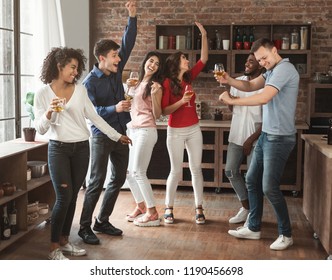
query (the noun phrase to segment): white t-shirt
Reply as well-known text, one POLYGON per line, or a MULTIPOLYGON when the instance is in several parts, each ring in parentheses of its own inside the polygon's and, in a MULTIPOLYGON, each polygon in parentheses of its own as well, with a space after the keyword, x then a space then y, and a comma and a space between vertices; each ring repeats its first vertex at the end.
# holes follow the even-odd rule
POLYGON ((52 99, 57 97, 49 85, 44 86, 36 92, 34 100, 35 127, 39 134, 43 134, 47 133, 49 139, 70 143, 84 141, 88 140, 90 136, 90 132, 85 119, 89 119, 92 123, 112 140, 117 141, 121 138, 121 134, 107 124, 105 120, 98 115, 93 105, 88 96, 86 88, 81 84, 75 85, 75 89, 71 98, 67 102, 65 106, 65 110, 59 113, 54 112, 52 115, 51 120, 47 119, 45 113, 49 107, 52 99), (55 121, 56 114, 59 114, 59 121, 60 125, 52 125, 51 123, 55 121))
MULTIPOLYGON (((233 112, 231 124, 229 137, 228 141, 236 144, 242 146, 246 139, 256 131, 262 122, 262 106, 233 106, 233 112)), ((251 92, 244 92, 237 89, 231 86, 230 93, 231 95, 240 97, 241 98, 250 96, 262 92, 263 88, 257 91, 251 92)), ((243 80, 248 80, 248 76, 241 76, 236 79, 243 80)))

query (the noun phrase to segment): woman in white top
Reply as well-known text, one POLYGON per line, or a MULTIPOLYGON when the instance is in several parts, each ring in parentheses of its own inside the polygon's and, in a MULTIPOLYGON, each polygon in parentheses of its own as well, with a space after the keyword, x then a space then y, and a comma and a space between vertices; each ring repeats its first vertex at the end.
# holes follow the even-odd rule
POLYGON ((134 145, 130 147, 127 179, 137 205, 133 212, 125 217, 129 221, 133 221, 135 225, 143 227, 160 225, 160 220, 155 206, 155 202, 151 185, 146 175, 148 166, 149 165, 153 149, 157 141, 157 137, 156 119, 160 118, 161 110, 162 86, 161 88, 162 60, 158 52, 152 51, 146 55, 141 66, 138 84, 134 87, 130 87, 132 81, 128 79, 127 84, 129 87, 129 91, 133 91, 134 95, 131 107, 131 122, 127 124, 128 129, 127 133, 130 138, 133 139, 134 145))
POLYGON ((76 256, 81 256, 86 254, 85 250, 78 247, 69 242, 69 237, 76 206, 77 194, 84 181, 87 171, 89 160, 89 144, 88 140, 90 135, 86 122, 86 117, 114 141, 120 141, 124 144, 132 143, 129 138, 120 134, 110 126, 96 113, 93 105, 88 97, 87 92, 84 86, 76 84, 85 69, 85 58, 82 51, 69 48, 53 48, 44 60, 40 79, 45 85, 35 94, 34 105, 36 118, 35 123, 36 130, 41 134, 48 133, 49 142, 48 149, 48 166, 56 197, 51 218, 51 239, 49 259, 58 260, 68 260, 62 253, 67 253, 76 256), (59 112, 57 107, 60 99, 64 99, 66 103, 63 111, 59 112))

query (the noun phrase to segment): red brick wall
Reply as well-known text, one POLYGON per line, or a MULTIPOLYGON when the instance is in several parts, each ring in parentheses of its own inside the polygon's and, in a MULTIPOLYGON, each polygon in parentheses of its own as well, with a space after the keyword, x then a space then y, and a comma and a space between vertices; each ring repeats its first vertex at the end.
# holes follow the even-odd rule
MULTIPOLYGON (((156 0, 144 1, 137 1, 138 13, 138 34, 136 44, 126 68, 138 68, 141 61, 147 51, 155 49, 155 24, 182 24, 191 25, 196 20, 206 25, 240 23, 280 23, 297 22, 301 23, 312 22, 312 62, 311 73, 318 72, 325 72, 329 64, 332 64, 332 1, 308 0, 301 1, 297 0, 240 0, 236 1, 225 0, 221 1, 213 0, 194 1, 190 0, 182 1, 160 1, 156 0)), ((119 42, 123 33, 124 27, 127 21, 128 14, 125 6, 126 0, 117 1, 113 0, 91 0, 91 13, 90 17, 91 31, 91 47, 98 38, 111 38, 119 42)), ((217 100, 219 91, 214 80, 207 78, 199 78, 195 83, 195 87, 203 104, 204 118, 210 118, 216 107, 221 106, 217 100)), ((300 91, 298 101, 297 120, 305 120, 308 79, 301 79, 300 91)), ((91 62, 95 61, 90 53, 91 62)))

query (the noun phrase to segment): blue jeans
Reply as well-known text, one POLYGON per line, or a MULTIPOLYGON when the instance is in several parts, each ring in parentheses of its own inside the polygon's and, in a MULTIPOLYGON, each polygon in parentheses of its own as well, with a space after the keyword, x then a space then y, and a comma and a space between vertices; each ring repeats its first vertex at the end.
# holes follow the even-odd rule
POLYGON ((107 172, 108 160, 111 160, 111 177, 104 193, 103 200, 99 211, 98 218, 101 222, 108 221, 109 217, 112 213, 120 190, 126 180, 129 152, 128 145, 124 145, 119 142, 114 142, 104 135, 100 135, 91 137, 91 170, 89 183, 85 195, 80 221, 80 225, 83 227, 91 226, 93 213, 102 191, 107 172))
MULTIPOLYGON (((248 200, 248 194, 246 185, 244 180, 244 176, 241 174, 240 169, 242 162, 245 157, 243 151, 243 146, 241 146, 231 142, 229 142, 227 150, 227 155, 225 171, 226 176, 229 180, 238 197, 239 201, 248 200)), ((249 168, 250 163, 252 154, 252 152, 247 158, 247 168, 249 168)))
POLYGON ((89 142, 87 141, 72 143, 65 143, 58 141, 50 140, 48 147, 48 165, 50 175, 56 196, 56 200, 53 209, 51 219, 51 242, 58 243, 61 235, 64 236, 69 236, 75 211, 77 198, 78 193, 85 179, 88 167, 89 159, 89 142))
POLYGON ((246 176, 250 208, 249 225, 249 229, 253 231, 260 231, 263 211, 263 196, 264 194, 271 204, 277 217, 279 235, 283 235, 287 237, 291 237, 292 231, 286 201, 280 189, 280 183, 284 168, 288 158, 296 143, 296 134, 283 136, 273 135, 262 132, 256 145, 248 172, 246 176))

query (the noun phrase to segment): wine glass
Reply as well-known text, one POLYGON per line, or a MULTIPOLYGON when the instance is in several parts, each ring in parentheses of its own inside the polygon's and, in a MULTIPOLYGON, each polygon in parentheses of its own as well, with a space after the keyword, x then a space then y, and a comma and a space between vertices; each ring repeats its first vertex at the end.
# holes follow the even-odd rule
MULTIPOLYGON (((223 64, 221 63, 216 63, 214 67, 214 74, 218 76, 219 77, 223 76, 225 72, 225 69, 223 64)), ((224 87, 224 88, 227 86, 224 86, 220 81, 220 83, 219 87, 224 87)))
POLYGON ((131 88, 136 86, 138 83, 139 79, 139 75, 137 71, 131 71, 130 75, 127 81, 127 85, 128 87, 124 95, 125 99, 128 101, 132 101, 133 97, 134 97, 135 91, 132 89, 131 88))
POLYGON ((66 99, 64 98, 60 98, 62 99, 58 99, 56 106, 53 109, 53 111, 56 112, 56 116, 55 121, 51 123, 51 124, 60 126, 61 124, 59 122, 59 116, 60 112, 64 111, 66 103, 66 99))
MULTIPOLYGON (((185 89, 184 96, 188 96, 192 97, 194 94, 194 92, 191 85, 189 84, 185 86, 185 89)), ((192 107, 190 104, 190 100, 189 100, 187 105, 184 107, 192 107)))

